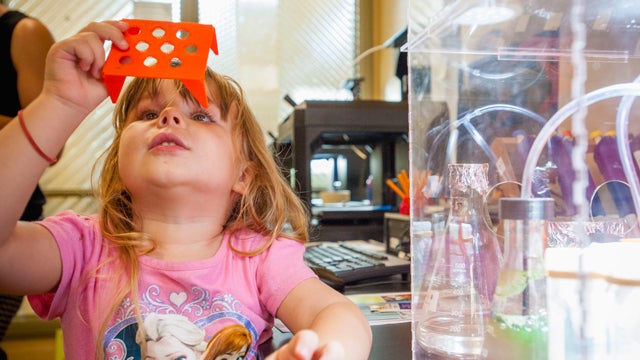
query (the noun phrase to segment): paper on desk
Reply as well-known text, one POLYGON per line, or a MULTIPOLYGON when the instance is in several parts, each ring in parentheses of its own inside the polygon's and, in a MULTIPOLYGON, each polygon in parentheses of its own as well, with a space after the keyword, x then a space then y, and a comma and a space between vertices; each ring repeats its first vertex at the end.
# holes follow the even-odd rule
POLYGON ((361 310, 367 319, 370 325, 376 325, 407 322, 411 321, 411 293, 396 292, 394 293, 379 293, 361 294, 347 295, 347 297, 355 303, 361 310))
POLYGON ((397 303, 374 304, 373 304, 369 306, 370 310, 374 312, 380 312, 401 311, 410 311, 411 309, 411 303, 409 302, 399 302, 397 303))

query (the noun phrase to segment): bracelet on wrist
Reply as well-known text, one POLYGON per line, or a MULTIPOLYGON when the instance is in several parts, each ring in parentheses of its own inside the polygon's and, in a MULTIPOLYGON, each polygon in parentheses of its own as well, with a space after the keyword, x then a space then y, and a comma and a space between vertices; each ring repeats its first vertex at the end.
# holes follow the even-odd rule
POLYGON ((18 117, 21 128, 25 136, 31 145, 34 150, 45 160, 51 165, 57 163, 57 158, 48 156, 38 145, 34 139, 31 135, 27 128, 24 120, 23 111, 19 109, 18 113, 18 117))

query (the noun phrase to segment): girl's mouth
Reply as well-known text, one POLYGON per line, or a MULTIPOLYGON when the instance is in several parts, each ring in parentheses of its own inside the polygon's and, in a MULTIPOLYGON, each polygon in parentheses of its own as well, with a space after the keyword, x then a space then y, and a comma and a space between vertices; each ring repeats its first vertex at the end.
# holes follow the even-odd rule
POLYGON ((181 140, 181 139, 174 135, 170 133, 162 133, 155 136, 152 140, 149 146, 149 150, 160 146, 165 147, 180 147, 185 149, 189 149, 181 140))

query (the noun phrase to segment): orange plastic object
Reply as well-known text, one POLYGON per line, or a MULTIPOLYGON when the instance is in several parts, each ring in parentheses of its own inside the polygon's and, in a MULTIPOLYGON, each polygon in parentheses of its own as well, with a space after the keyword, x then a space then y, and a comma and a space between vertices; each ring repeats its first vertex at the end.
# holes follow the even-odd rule
POLYGON ((150 20, 124 19, 131 27, 124 33, 129 45, 129 49, 125 51, 112 47, 103 68, 103 77, 110 99, 115 103, 122 89, 125 80, 127 76, 154 78, 177 79, 182 81, 185 86, 204 108, 208 107, 204 79, 209 49, 218 55, 218 51, 215 28, 211 25, 183 22, 171 22, 150 20))

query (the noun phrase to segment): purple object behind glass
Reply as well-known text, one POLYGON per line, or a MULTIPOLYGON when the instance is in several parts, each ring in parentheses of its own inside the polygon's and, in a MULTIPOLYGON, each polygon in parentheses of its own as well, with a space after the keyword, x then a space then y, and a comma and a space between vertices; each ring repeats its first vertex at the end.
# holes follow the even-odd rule
MULTIPOLYGON (((607 182, 607 188, 618 210, 618 215, 623 217, 633 212, 633 207, 630 201, 631 197, 630 191, 626 185, 628 182, 625 174, 615 136, 605 135, 597 142, 594 148, 594 160, 603 176, 605 182, 607 182)), ((632 153, 634 152, 633 146, 640 146, 640 143, 634 144, 635 139, 632 139, 630 145, 632 153)))
POLYGON ((620 157, 615 136, 605 135, 597 143, 594 148, 594 160, 603 176, 605 181, 617 180, 626 182, 627 181, 620 157))
MULTIPOLYGON (((576 208, 573 199, 573 183, 576 177, 571 158, 571 154, 574 144, 572 139, 555 135, 550 138, 550 153, 553 163, 557 166, 559 186, 566 206, 566 213, 561 215, 571 216, 576 214, 576 208)), ((586 191, 586 198, 590 199, 595 190, 595 186, 592 176, 588 173, 588 183, 586 191)))

